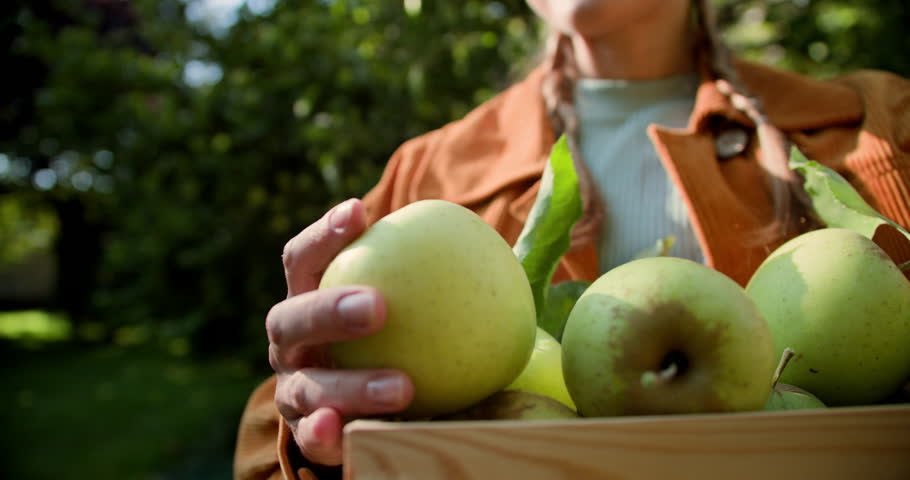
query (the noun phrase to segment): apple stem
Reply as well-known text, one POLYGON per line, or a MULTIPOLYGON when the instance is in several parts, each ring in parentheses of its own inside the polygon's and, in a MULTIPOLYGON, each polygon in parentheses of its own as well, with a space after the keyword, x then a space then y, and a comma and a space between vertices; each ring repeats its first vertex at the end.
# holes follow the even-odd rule
POLYGON ((776 387, 783 372, 789 362, 795 354, 793 350, 788 347, 784 349, 781 358, 773 375, 772 380, 772 388, 776 387))
POLYGON ((659 385, 663 385, 669 382, 677 375, 678 369, 676 363, 671 363, 668 367, 658 372, 649 371, 642 374, 641 381, 642 386, 649 388, 659 385))

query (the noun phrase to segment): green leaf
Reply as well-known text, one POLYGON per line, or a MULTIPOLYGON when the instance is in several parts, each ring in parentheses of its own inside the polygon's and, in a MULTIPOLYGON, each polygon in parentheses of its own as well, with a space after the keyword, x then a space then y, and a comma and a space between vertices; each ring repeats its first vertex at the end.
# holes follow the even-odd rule
POLYGON ((636 253, 633 259, 649 258, 652 257, 667 256, 669 252, 675 244, 675 236, 669 236, 658 239, 653 246, 642 250, 636 253))
POLYGON ((545 309, 548 289, 560 259, 569 248, 571 229, 582 216, 582 203, 578 185, 578 179, 566 137, 562 136, 556 143, 551 152, 548 163, 541 180, 541 186, 523 229, 513 248, 526 273, 532 289, 539 323, 545 309))
POLYGON ((789 167, 804 176, 804 188, 810 197, 815 213, 823 223, 829 227, 851 229, 871 239, 879 228, 886 225, 893 227, 910 240, 910 233, 898 224, 882 215, 868 204, 846 179, 835 171, 817 162, 809 160, 795 147, 791 149, 789 167))
POLYGON ((577 300, 591 284, 589 282, 581 281, 568 281, 555 284, 549 289, 544 310, 538 315, 538 325, 557 340, 561 342, 561 339, 567 319, 577 300))

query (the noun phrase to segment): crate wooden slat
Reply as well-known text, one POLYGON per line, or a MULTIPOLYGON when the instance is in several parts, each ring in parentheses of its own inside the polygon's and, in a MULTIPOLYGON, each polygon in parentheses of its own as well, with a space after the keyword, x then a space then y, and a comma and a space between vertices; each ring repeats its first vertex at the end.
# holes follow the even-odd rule
POLYGON ((350 480, 521 479, 679 479, 683 478, 762 479, 804 478, 809 479, 910 479, 910 404, 885 406, 838 408, 808 411, 644 417, 525 422, 508 421, 420 422, 399 423, 363 420, 351 422, 345 429, 345 478, 350 480))

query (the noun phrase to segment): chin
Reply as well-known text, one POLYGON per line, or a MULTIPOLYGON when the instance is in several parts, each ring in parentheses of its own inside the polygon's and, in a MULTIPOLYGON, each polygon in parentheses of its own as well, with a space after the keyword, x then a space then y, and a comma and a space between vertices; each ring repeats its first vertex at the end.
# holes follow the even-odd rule
POLYGON ((553 1, 545 2, 549 11, 545 19, 567 33, 574 33, 584 35, 595 35, 607 29, 612 22, 609 14, 610 4, 617 2, 608 0, 567 0, 565 1, 553 1))
POLYGON ((529 5, 536 11, 539 16, 552 26, 567 34, 575 34, 585 37, 597 37, 641 19, 647 16, 659 13, 662 7, 666 7, 666 0, 528 0, 529 5))

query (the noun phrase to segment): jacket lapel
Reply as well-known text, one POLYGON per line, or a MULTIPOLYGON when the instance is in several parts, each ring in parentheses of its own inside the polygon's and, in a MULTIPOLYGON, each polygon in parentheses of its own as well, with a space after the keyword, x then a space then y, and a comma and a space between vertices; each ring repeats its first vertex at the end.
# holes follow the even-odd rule
MULTIPOLYGON (((679 131, 653 126, 648 132, 665 168, 681 191, 708 265, 724 273, 743 285, 768 254, 782 242, 763 244, 753 235, 772 219, 771 199, 766 183, 765 174, 758 161, 762 145, 756 145, 754 123, 734 107, 707 77, 700 87, 687 130, 679 131), (736 125, 750 132, 750 145, 740 154, 724 161, 716 153, 717 125, 736 125)), ((736 66, 744 86, 763 102, 763 108, 771 123, 795 140, 806 138, 803 132, 825 126, 855 126, 863 118, 863 105, 855 91, 843 85, 821 81, 747 62, 738 62, 736 66)), ((801 148, 820 150, 813 142, 806 142, 801 148)))
MULTIPOLYGON (((544 71, 540 67, 523 80, 462 119, 438 130, 423 154, 433 162, 423 162, 414 172, 408 195, 410 201, 426 198, 441 198, 482 210, 487 203, 497 197, 508 203, 492 209, 484 216, 512 241, 525 221, 539 189, 539 181, 555 138, 546 118, 546 109, 540 94, 544 71)), ((717 123, 738 125, 750 133, 755 126, 718 91, 712 79, 705 77, 696 97, 696 104, 686 129, 678 131, 652 125, 648 133, 667 172, 680 189, 708 265, 744 285, 756 267, 776 245, 758 245, 751 234, 770 220, 769 200, 763 172, 756 159, 761 146, 750 145, 747 151, 731 159, 719 160, 714 146, 717 123)), ((771 122, 811 151, 817 146, 803 133, 819 127, 836 125, 853 126, 862 120, 864 106, 855 91, 846 85, 819 81, 746 62, 738 62, 736 66, 746 87, 760 98, 768 100, 763 107, 771 122)), ((597 275, 597 233, 593 231, 576 238, 556 277, 593 280, 597 275)))
MULTIPOLYGON (((756 214, 747 207, 730 187, 720 168, 714 146, 714 137, 711 132, 687 132, 652 126, 648 133, 668 174, 678 187, 685 203, 697 238, 704 254, 707 265, 725 274, 744 286, 753 271, 769 252, 768 247, 752 243, 750 233, 759 229, 763 225, 756 214)), ((755 181, 762 182, 759 176, 755 181)))

